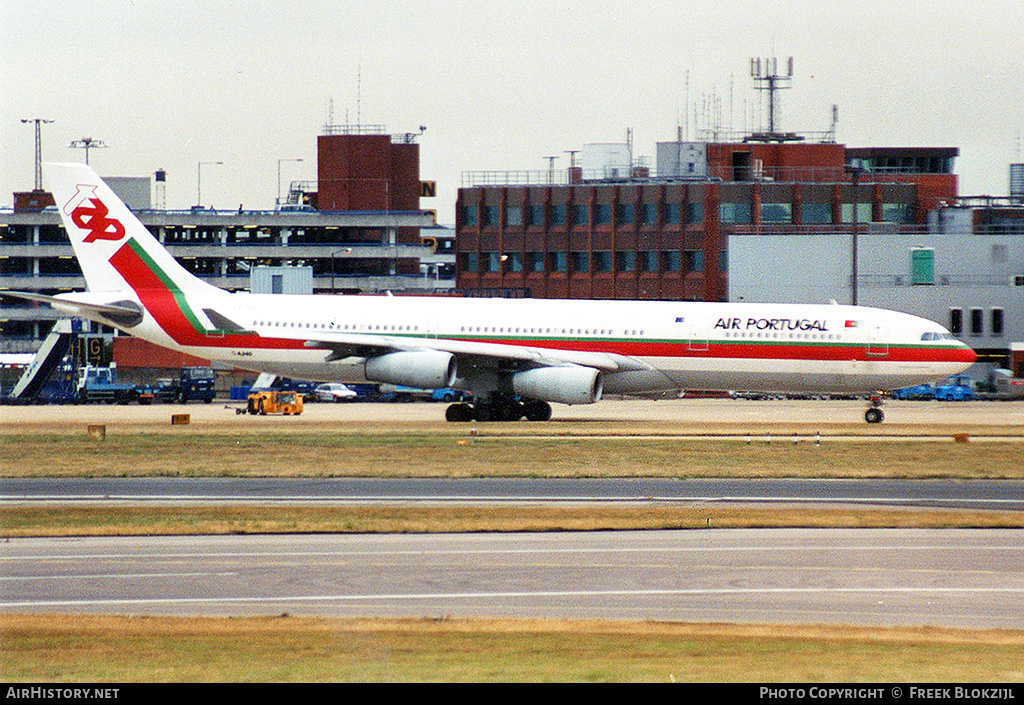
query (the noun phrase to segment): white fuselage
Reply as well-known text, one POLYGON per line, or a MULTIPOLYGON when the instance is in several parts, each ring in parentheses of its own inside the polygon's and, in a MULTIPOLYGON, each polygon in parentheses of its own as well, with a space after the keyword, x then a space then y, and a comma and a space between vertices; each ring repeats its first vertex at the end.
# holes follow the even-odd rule
MULTIPOLYGON (((356 356, 328 361, 329 349, 306 346, 303 341, 357 335, 424 341, 448 340, 518 346, 585 365, 588 352, 627 358, 640 364, 603 374, 605 393, 639 393, 671 389, 853 392, 882 390, 939 380, 967 368, 975 354, 934 323, 911 315, 877 309, 836 305, 477 299, 426 297, 227 294, 187 304, 196 312, 210 307, 259 337, 236 345, 237 337, 216 332, 184 338, 149 317, 131 333, 183 352, 243 368, 310 380, 365 382, 364 360, 356 356)), ((475 388, 471 368, 463 366, 457 386, 475 388)))

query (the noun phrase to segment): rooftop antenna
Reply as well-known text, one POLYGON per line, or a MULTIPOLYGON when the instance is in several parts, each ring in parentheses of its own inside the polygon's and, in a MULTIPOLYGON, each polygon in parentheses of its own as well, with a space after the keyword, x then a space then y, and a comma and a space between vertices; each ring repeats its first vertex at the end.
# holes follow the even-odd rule
POLYGON ((108 146, 101 140, 97 140, 90 137, 84 137, 80 139, 72 141, 68 146, 71 148, 85 148, 85 161, 86 165, 89 165, 89 150, 95 148, 105 148, 108 146))
POLYGON ((824 142, 833 143, 835 142, 837 126, 839 118, 839 110, 837 104, 832 104, 832 119, 830 127, 824 138, 824 142))
POLYGON ((42 179, 41 134, 41 124, 46 124, 53 123, 55 120, 45 119, 21 119, 22 123, 35 123, 35 183, 34 190, 39 191, 43 190, 42 179))
POLYGON ((684 138, 688 141, 690 137, 689 124, 689 70, 687 70, 685 74, 684 106, 683 113, 685 122, 684 138))
POLYGON ((750 59, 750 71, 756 90, 768 92, 768 133, 754 134, 747 139, 766 142, 783 141, 793 141, 803 139, 792 133, 782 134, 777 129, 778 110, 777 101, 779 90, 791 88, 793 73, 793 57, 788 57, 785 75, 779 72, 777 58, 771 57, 763 60, 759 57, 750 59))

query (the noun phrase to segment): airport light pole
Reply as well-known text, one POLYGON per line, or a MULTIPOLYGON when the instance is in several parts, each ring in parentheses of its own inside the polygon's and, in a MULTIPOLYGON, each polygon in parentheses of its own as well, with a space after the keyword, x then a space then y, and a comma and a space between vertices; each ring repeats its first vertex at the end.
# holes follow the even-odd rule
POLYGON ((277 199, 276 204, 279 209, 281 202, 281 164, 284 162, 302 162, 304 159, 299 158, 295 159, 277 159, 277 199))
POLYGON ((74 140, 69 144, 69 148, 85 148, 85 161, 86 165, 89 165, 89 150, 93 148, 105 148, 108 146, 101 140, 97 140, 90 137, 84 137, 79 140, 74 140))
POLYGON ((208 161, 206 162, 199 162, 197 170, 197 206, 201 208, 202 207, 201 194, 201 169, 203 165, 222 165, 223 161, 208 161))
POLYGON ((43 188, 42 182, 41 135, 41 124, 47 124, 55 122, 51 119, 21 119, 22 123, 35 123, 35 182, 34 189, 40 192, 43 188))

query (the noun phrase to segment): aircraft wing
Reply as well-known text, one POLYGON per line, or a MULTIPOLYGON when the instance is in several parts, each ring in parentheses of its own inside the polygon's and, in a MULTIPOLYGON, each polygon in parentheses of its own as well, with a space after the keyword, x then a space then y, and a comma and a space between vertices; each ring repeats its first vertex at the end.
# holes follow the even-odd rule
POLYGON ((54 297, 35 293, 11 291, 4 291, 2 295, 49 305, 62 312, 70 315, 94 320, 99 319, 104 322, 113 322, 120 325, 133 326, 142 321, 143 309, 138 303, 128 300, 111 300, 115 299, 123 299, 124 293, 85 292, 54 297))
POLYGON ((300 331, 280 333, 274 332, 274 337, 288 337, 304 340, 306 347, 330 350, 329 361, 358 357, 368 357, 396 351, 433 350, 448 352, 460 358, 473 358, 475 363, 489 366, 534 367, 576 365, 595 368, 604 372, 653 369, 648 364, 635 358, 609 353, 563 350, 538 347, 443 338, 426 338, 395 335, 376 335, 320 331, 300 331))

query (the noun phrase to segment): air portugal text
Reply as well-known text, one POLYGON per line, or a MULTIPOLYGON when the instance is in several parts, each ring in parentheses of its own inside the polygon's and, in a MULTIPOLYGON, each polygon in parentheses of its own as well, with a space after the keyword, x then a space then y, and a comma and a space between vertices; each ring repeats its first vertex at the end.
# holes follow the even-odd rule
MULTIPOLYGON (((761 330, 784 331, 810 331, 829 332, 826 320, 776 318, 748 318, 744 321, 740 318, 721 318, 714 324, 714 329, 729 330, 761 330)), ((852 327, 849 321, 847 327, 852 327)))

